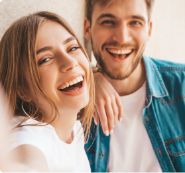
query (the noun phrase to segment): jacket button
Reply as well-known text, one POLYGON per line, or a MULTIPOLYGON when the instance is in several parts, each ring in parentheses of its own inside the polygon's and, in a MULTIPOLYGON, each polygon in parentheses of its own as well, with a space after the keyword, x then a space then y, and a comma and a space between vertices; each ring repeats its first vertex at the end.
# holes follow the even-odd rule
POLYGON ((157 153, 160 155, 162 155, 162 153, 160 149, 158 147, 157 149, 157 153))
POLYGON ((104 157, 104 153, 102 152, 100 152, 99 155, 102 159, 104 157))
POLYGON ((149 117, 145 117, 144 121, 145 119, 145 122, 149 123, 148 122, 150 121, 149 117))

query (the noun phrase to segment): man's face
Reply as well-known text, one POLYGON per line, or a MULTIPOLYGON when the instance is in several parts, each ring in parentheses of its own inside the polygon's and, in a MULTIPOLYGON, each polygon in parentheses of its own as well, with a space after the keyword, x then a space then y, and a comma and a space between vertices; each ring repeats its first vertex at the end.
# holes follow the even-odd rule
POLYGON ((145 0, 111 0, 107 5, 103 6, 96 4, 93 11, 91 24, 86 20, 85 27, 85 32, 86 38, 91 39, 94 54, 99 64, 110 78, 115 79, 121 80, 129 77, 136 68, 140 62, 144 49, 146 43, 150 35, 151 29, 151 23, 148 18, 147 8, 145 0))

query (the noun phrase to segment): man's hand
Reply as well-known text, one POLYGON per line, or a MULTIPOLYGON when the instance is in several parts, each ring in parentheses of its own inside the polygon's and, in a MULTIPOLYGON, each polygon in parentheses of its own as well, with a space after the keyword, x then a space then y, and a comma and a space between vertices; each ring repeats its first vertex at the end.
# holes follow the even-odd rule
POLYGON ((122 118, 123 114, 123 110, 119 95, 115 90, 113 87, 105 77, 99 72, 95 73, 94 74, 95 81, 96 101, 96 112, 94 116, 94 120, 96 124, 98 124, 100 119, 100 121, 104 134, 108 136, 113 130, 118 120, 120 121, 122 118))

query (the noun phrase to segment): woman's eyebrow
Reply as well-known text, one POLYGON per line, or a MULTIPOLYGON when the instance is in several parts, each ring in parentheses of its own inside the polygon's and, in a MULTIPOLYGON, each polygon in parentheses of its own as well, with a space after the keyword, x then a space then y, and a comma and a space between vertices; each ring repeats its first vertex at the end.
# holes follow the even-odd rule
POLYGON ((44 47, 37 50, 36 52, 37 56, 38 54, 48 50, 51 50, 53 48, 48 46, 46 47, 44 47))
MULTIPOLYGON (((41 48, 36 51, 37 56, 38 54, 43 52, 46 51, 50 50, 53 48, 49 46, 48 46, 41 48)), ((63 44, 67 44, 68 42, 76 40, 76 38, 75 38, 72 36, 63 41, 63 44)))
POLYGON ((72 36, 68 38, 63 42, 63 44, 67 44, 68 42, 76 40, 76 38, 75 38, 72 36))

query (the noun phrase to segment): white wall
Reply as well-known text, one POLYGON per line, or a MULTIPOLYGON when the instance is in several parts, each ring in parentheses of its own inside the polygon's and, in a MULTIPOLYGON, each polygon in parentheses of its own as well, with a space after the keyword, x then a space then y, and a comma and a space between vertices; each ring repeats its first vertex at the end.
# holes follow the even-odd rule
MULTIPOLYGON (((171 60, 185 63, 185 10, 185 0, 156 0, 153 13, 153 30, 152 37, 146 50, 146 54, 151 55, 168 60, 171 60)), ((82 41, 83 26, 84 6, 84 0, 0 0, 0 37, 1 37, 5 29, 13 21, 20 16, 27 14, 34 11, 41 10, 47 10, 55 12, 63 16, 73 26, 82 41)))
POLYGON ((82 0, 0 0, 0 37, 1 37, 5 30, 13 21, 21 16, 26 15, 33 12, 41 10, 46 10, 51 11, 57 13, 65 18, 71 25, 75 30, 82 41, 83 16, 84 12, 84 1, 82 0))
POLYGON ((173 60, 173 61, 185 63, 185 0, 156 0, 153 13, 153 31, 151 40, 150 40, 146 54, 152 55, 168 60, 173 60))

